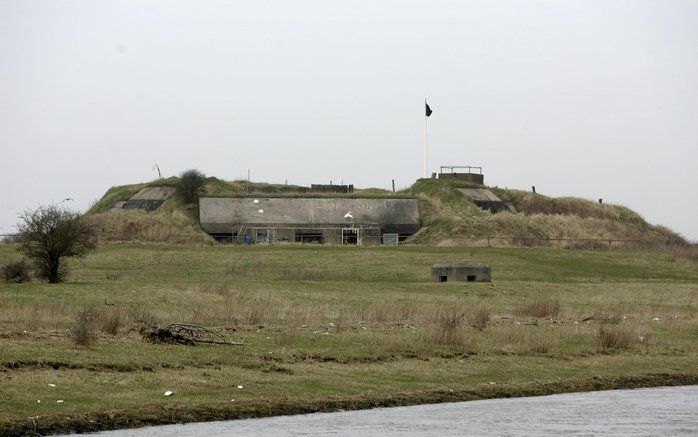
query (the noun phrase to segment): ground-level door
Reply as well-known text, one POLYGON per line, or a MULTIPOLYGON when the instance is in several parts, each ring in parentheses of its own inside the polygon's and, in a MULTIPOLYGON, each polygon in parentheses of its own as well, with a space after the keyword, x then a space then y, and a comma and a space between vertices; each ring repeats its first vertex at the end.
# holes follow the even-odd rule
POLYGON ((361 243, 359 229, 355 228, 342 228, 342 245, 360 245, 361 243))
POLYGON ((262 228, 255 230, 255 243, 265 245, 272 244, 274 241, 274 228, 262 228))

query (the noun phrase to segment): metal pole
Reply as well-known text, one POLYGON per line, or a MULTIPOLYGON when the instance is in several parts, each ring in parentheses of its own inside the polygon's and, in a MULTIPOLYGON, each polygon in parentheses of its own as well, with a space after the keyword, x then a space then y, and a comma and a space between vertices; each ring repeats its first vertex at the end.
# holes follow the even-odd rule
POLYGON ((428 117, 425 116, 424 138, 423 157, 423 178, 427 178, 427 125, 428 117))

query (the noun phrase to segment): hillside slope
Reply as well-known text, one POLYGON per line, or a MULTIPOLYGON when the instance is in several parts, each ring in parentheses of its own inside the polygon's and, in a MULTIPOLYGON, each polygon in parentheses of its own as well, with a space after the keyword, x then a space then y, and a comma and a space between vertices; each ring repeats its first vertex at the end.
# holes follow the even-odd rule
POLYGON ((456 189, 473 185, 453 181, 423 180, 414 184, 409 190, 419 199, 423 230, 414 240, 420 244, 455 245, 482 242, 484 237, 504 237, 490 239, 489 243, 493 245, 553 245, 563 247, 588 247, 600 243, 586 240, 629 240, 626 245, 637 244, 641 241, 660 243, 686 243, 683 238, 666 227, 649 224, 637 213, 624 206, 604 204, 573 197, 553 198, 524 191, 489 188, 501 199, 514 205, 518 213, 503 212, 495 214, 480 209, 466 196, 456 189))
MULTIPOLYGON (((230 182, 211 177, 206 180, 202 195, 208 197, 242 196, 321 197, 416 197, 419 202, 422 230, 410 240, 416 244, 439 245, 489 244, 496 245, 552 245, 562 247, 587 247, 600 244, 596 240, 632 240, 624 244, 637 245, 639 241, 685 243, 682 237, 665 227, 649 224, 637 213, 623 206, 603 204, 573 197, 553 198, 522 191, 490 188, 501 199, 514 205, 518 213, 505 212, 494 214, 479 208, 457 188, 473 186, 458 181, 432 180, 419 180, 411 187, 396 193, 380 189, 358 189, 350 194, 299 193, 300 186, 235 181, 230 182)), ((113 187, 87 212, 99 225, 102 240, 115 241, 212 242, 198 227, 198 213, 196 205, 185 205, 175 196, 154 212, 136 210, 111 210, 117 202, 128 200, 142 188, 158 186, 175 186, 177 177, 145 183, 113 187)))

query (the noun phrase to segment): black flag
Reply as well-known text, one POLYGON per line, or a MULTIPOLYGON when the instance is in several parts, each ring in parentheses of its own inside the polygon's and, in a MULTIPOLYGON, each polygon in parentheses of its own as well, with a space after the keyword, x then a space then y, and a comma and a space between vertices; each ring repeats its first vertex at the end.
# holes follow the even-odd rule
POLYGON ((432 113, 433 112, 425 100, 425 113, 426 117, 429 117, 432 113))

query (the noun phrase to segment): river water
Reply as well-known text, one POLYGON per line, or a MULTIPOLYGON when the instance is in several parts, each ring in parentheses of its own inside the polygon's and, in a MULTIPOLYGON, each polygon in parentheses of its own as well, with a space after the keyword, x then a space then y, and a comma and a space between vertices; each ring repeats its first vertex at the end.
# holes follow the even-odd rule
POLYGON ((102 432, 97 435, 114 437, 137 436, 149 437, 242 436, 436 436, 490 435, 507 436, 587 436, 592 435, 615 436, 664 436, 687 435, 698 436, 698 386, 684 386, 643 389, 606 391, 521 398, 500 399, 331 413, 323 413, 255 419, 160 426, 129 430, 102 432))

